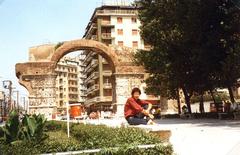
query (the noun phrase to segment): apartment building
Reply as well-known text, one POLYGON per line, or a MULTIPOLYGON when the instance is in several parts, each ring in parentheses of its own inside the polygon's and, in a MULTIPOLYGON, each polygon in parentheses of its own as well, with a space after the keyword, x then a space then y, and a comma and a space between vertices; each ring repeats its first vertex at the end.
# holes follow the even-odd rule
MULTIPOLYGON (((100 7, 96 8, 86 28, 83 38, 88 39, 99 41, 107 45, 115 45, 128 47, 132 48, 141 49, 145 48, 144 43, 140 36, 139 30, 140 22, 137 18, 137 14, 138 8, 131 6, 123 6, 105 5, 100 7)), ((112 77, 112 71, 107 61, 101 56, 93 52, 89 51, 83 51, 86 57, 82 64, 86 65, 85 72, 87 76, 86 80, 84 82, 87 88, 86 95, 87 96, 85 104, 89 107, 91 104, 93 110, 101 110, 105 111, 114 110, 114 106, 112 104, 112 92, 113 94, 112 85, 113 80, 112 77)))
POLYGON ((82 63, 85 56, 81 54, 76 57, 73 58, 65 56, 58 62, 56 70, 55 70, 57 74, 56 83, 56 99, 58 112, 66 108, 66 103, 69 102, 69 104, 80 104, 84 102, 85 98, 86 89, 83 83, 85 79, 86 75, 83 74, 84 69, 85 67, 82 63))

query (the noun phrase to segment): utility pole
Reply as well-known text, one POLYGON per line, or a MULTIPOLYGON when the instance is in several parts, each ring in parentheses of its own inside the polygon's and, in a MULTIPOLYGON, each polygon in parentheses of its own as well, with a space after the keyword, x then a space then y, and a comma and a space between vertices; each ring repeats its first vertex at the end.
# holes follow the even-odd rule
POLYGON ((28 111, 26 110, 26 106, 25 97, 22 97, 23 101, 23 108, 24 112, 28 111))
POLYGON ((17 91, 17 107, 19 113, 19 91, 17 91))
POLYGON ((7 105, 6 101, 6 97, 4 92, 4 116, 5 118, 7 114, 6 110, 7 112, 6 108, 6 103, 7 105))
POLYGON ((12 81, 10 80, 4 80, 3 82, 3 86, 4 88, 9 90, 9 94, 8 107, 8 114, 12 109, 12 88, 13 90, 12 85, 12 81), (6 85, 6 81, 8 84, 9 85, 6 85))
POLYGON ((18 109, 18 113, 19 111, 19 91, 17 90, 15 91, 13 91, 17 93, 17 97, 16 101, 17 99, 16 103, 17 105, 16 106, 18 107, 14 107, 18 109))
POLYGON ((2 91, 0 91, 0 106, 1 116, 3 119, 4 113, 4 92, 2 91))

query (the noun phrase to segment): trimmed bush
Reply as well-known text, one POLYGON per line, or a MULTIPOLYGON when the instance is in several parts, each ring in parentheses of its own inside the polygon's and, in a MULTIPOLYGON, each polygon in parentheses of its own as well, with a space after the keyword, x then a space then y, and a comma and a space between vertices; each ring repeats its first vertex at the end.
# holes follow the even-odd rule
POLYGON ((118 148, 108 148, 100 151, 97 155, 117 155, 121 154, 126 155, 171 155, 173 151, 171 146, 156 145, 156 146, 152 148, 142 149, 139 148, 135 146, 130 145, 126 145, 118 148))
POLYGON ((132 145, 146 144, 161 143, 160 139, 151 135, 140 129, 136 128, 115 128, 107 127, 102 125, 98 126, 94 125, 85 125, 81 124, 83 125, 76 125, 71 128, 71 135, 80 142, 81 142, 84 149, 89 149, 107 147, 117 147, 126 144, 134 144, 132 145))
POLYGON ((38 150, 38 148, 40 144, 37 144, 30 141, 14 141, 14 143, 9 144, 3 142, 3 141, 1 142, 0 143, 0 154, 3 155, 14 155, 25 154, 23 155, 32 154, 38 154, 42 153, 38 150))
POLYGON ((63 129, 63 127, 67 126, 66 125, 66 122, 58 121, 47 121, 45 125, 45 126, 44 130, 47 131, 59 131, 63 129))
POLYGON ((147 154, 155 155, 170 155, 173 153, 172 146, 163 146, 159 138, 155 137, 151 134, 137 128, 112 128, 101 125, 97 126, 95 125, 71 124, 71 128, 70 132, 71 138, 67 138, 66 126, 66 122, 49 121, 43 130, 47 131, 48 138, 38 143, 31 141, 18 141, 13 144, 9 144, 0 141, 1 146, 0 147, 1 151, 0 154, 12 154, 31 154, 50 153, 59 152, 76 151, 90 149, 103 149, 98 153, 94 153, 101 155, 116 155, 120 154, 127 155, 149 155, 147 154), (156 144, 155 148, 141 149, 136 146, 138 145, 143 145, 146 144, 156 144))

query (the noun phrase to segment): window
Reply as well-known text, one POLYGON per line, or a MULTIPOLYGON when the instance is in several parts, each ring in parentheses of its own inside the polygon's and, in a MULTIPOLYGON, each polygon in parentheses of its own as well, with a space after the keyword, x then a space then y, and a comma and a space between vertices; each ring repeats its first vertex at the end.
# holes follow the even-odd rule
POLYGON ((134 18, 132 18, 132 23, 137 23, 137 18, 132 17, 134 18))
POLYGON ((122 17, 117 17, 117 23, 119 24, 123 22, 122 19, 122 17))
POLYGON ((133 49, 134 48, 138 48, 138 41, 133 41, 132 44, 133 49))
POLYGON ((123 29, 117 29, 118 36, 119 35, 123 35, 123 29))
POLYGON ((124 46, 123 41, 118 41, 118 45, 121 46, 123 46, 123 44, 124 46))
POLYGON ((137 35, 138 34, 138 30, 136 29, 132 29, 132 35, 137 35))

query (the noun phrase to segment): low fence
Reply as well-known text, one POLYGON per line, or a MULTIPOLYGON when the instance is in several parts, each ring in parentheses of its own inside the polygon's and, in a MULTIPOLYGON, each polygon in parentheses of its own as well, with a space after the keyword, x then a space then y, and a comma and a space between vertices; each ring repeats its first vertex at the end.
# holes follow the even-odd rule
MULTIPOLYGON (((42 155, 70 155, 79 154, 94 153, 98 153, 104 149, 90 149, 88 150, 75 151, 61 152, 55 153, 41 154, 42 155)), ((148 145, 140 145, 136 146, 140 149, 144 149, 153 148, 158 144, 150 144, 148 145)), ((167 143, 163 143, 164 146, 166 146, 169 144, 167 143)), ((113 149, 118 149, 118 147, 116 147, 111 149, 115 150, 113 149)))

